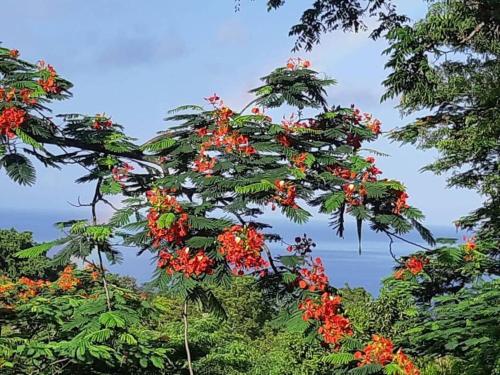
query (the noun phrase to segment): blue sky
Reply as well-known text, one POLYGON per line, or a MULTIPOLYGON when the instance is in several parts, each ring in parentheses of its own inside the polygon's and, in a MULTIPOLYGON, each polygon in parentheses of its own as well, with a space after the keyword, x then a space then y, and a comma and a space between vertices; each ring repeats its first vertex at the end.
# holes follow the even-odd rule
MULTIPOLYGON (((35 61, 42 58, 56 67, 57 71, 75 84, 73 99, 53 106, 55 113, 74 112, 92 114, 106 112, 116 121, 124 125, 129 133, 142 141, 168 125, 162 121, 168 109, 183 104, 203 104, 203 98, 216 91, 231 107, 240 108, 250 97, 246 92, 260 83, 257 79, 287 61, 294 41, 287 36, 289 27, 297 20, 306 1, 291 2, 279 11, 267 13, 264 1, 241 0, 241 10, 235 13, 233 0, 199 1, 132 0, 82 1, 56 0, 23 0, 2 0, 2 21, 0 25, 0 39, 6 47, 20 49, 23 58, 35 61)), ((383 68, 385 59, 380 55, 385 46, 383 41, 373 42, 363 34, 332 33, 323 37, 323 42, 309 54, 298 54, 311 59, 314 68, 338 80, 338 85, 330 90, 331 103, 347 106, 353 103, 382 120, 384 131, 409 121, 400 117, 394 102, 378 103, 383 90, 381 83, 386 74, 383 68)), ((380 139, 372 147, 389 154, 389 158, 378 158, 378 165, 387 177, 399 179, 407 185, 411 204, 423 209, 429 225, 445 225, 480 204, 480 198, 470 191, 445 189, 445 177, 419 173, 419 168, 436 158, 433 152, 420 152, 409 146, 402 147, 380 139)), ((21 187, 11 182, 0 172, 1 189, 0 208, 2 216, 13 210, 48 212, 74 210, 67 202, 75 202, 79 195, 84 199, 90 195, 91 187, 72 183, 82 171, 77 168, 66 168, 61 171, 40 169, 35 187, 21 187)), ((400 1, 405 11, 414 18, 422 16, 426 2, 400 1)))

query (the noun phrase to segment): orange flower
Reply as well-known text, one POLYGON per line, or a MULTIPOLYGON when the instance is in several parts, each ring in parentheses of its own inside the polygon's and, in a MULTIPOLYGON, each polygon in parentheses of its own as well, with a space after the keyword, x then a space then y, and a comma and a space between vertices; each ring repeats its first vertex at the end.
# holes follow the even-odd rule
POLYGON ((337 295, 335 296, 325 292, 322 295, 319 301, 308 298, 299 304, 299 309, 305 312, 302 317, 304 321, 317 321, 320 325, 317 332, 322 335, 325 343, 330 344, 337 344, 341 338, 347 335, 351 335, 352 331, 349 320, 339 313, 341 301, 341 297, 337 295))
POLYGON ((9 51, 9 56, 12 58, 17 59, 19 56, 19 51, 17 49, 13 49, 9 51))
POLYGON ((234 268, 235 273, 239 274, 243 274, 245 270, 254 269, 259 270, 268 266, 267 262, 262 258, 261 254, 264 244, 264 236, 253 227, 249 226, 235 225, 222 233, 217 239, 220 245, 219 251, 234 268))
POLYGON ((403 209, 406 209, 410 207, 407 203, 407 199, 409 196, 406 192, 402 191, 397 191, 396 194, 396 199, 395 206, 393 209, 393 213, 398 214, 400 214, 403 209))
POLYGON ((61 290, 66 291, 73 289, 80 284, 80 280, 76 277, 74 275, 74 270, 73 266, 69 265, 64 268, 64 269, 60 275, 58 280, 57 282, 58 286, 61 290))
POLYGON ((397 280, 403 280, 405 275, 405 269, 402 268, 395 271, 393 277, 397 280))
POLYGON ((158 268, 165 268, 167 274, 172 275, 176 272, 182 272, 186 277, 199 276, 203 274, 210 274, 214 271, 212 270, 213 260, 208 257, 203 250, 198 250, 193 257, 189 247, 183 247, 176 252, 175 256, 168 252, 162 251, 159 253, 158 268))
POLYGON ((26 113, 23 109, 12 107, 3 110, 0 115, 0 135, 6 135, 10 139, 15 137, 15 130, 17 129, 25 122, 26 113))
POLYGON ((428 259, 423 258, 419 258, 415 256, 412 256, 405 262, 406 268, 408 271, 414 275, 416 275, 423 271, 425 265, 429 263, 428 259))

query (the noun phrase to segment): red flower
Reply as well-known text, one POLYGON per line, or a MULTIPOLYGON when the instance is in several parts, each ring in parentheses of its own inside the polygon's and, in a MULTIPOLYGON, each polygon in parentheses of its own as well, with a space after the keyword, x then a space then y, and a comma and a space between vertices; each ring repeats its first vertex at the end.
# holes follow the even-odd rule
POLYGON ((209 103, 214 105, 217 104, 217 103, 220 99, 220 97, 216 96, 218 95, 214 93, 213 95, 207 98, 205 98, 209 103))
POLYGON ((113 124, 110 118, 106 117, 106 115, 104 114, 96 114, 96 115, 93 122, 92 127, 97 130, 101 130, 105 128, 111 128, 113 124))
POLYGON ((415 366, 411 360, 405 355, 401 349, 394 353, 394 346, 391 340, 377 335, 372 335, 372 342, 366 345, 364 349, 355 353, 354 356, 359 361, 358 368, 370 364, 378 364, 384 366, 390 363, 395 363, 403 370, 405 375, 420 375, 420 371, 415 366))
POLYGON ((120 166, 112 168, 112 177, 114 181, 119 182, 122 187, 124 186, 123 181, 124 180, 128 177, 130 171, 134 170, 134 167, 128 164, 128 163, 124 163, 120 166))
POLYGON ((296 188, 294 184, 290 182, 286 182, 282 180, 276 180, 274 184, 278 192, 274 197, 277 202, 283 206, 288 206, 294 208, 299 208, 295 201, 296 197, 296 188))
POLYGON ((301 269, 299 272, 301 276, 299 283, 299 287, 302 289, 307 289, 310 291, 325 291, 329 281, 327 276, 326 276, 324 267, 320 258, 316 258, 312 266, 312 270, 306 269, 301 269))
POLYGON ((208 177, 209 176, 213 173, 213 169, 216 165, 217 159, 213 157, 207 157, 202 155, 195 160, 193 170, 198 172, 201 173, 206 173, 208 177))
POLYGON ((381 123, 378 119, 374 119, 368 122, 367 128, 375 135, 377 135, 381 133, 381 123))
POLYGON ((153 247, 158 247, 162 240, 172 244, 178 244, 189 234, 189 217, 184 211, 182 207, 177 201, 175 197, 171 195, 165 190, 156 188, 147 192, 146 194, 151 207, 147 216, 149 231, 149 236, 153 238, 153 247), (172 223, 167 227, 160 225, 159 220, 162 215, 168 213, 176 215, 172 223))
POLYGON ((219 252, 226 257, 227 261, 234 266, 235 273, 243 274, 245 270, 255 269, 259 270, 268 266, 268 263, 262 258, 261 254, 264 244, 264 236, 254 228, 250 226, 235 225, 218 236, 218 242, 220 243, 219 252))
POLYGON ((395 206, 393 210, 393 213, 397 214, 401 214, 401 210, 406 209, 410 207, 407 203, 406 201, 409 196, 406 192, 402 191, 398 191, 397 193, 396 191, 396 199, 395 206))
POLYGON ((195 131, 198 136, 201 137, 206 136, 208 133, 208 129, 205 127, 201 127, 203 128, 200 128, 195 131))
POLYGON ((416 275, 423 271, 424 267, 424 265, 428 263, 428 259, 424 259, 416 257, 417 256, 412 256, 405 262, 406 268, 408 271, 414 275, 416 275))
POLYGON ((159 253, 158 268, 165 268, 166 271, 170 276, 176 272, 182 272, 186 277, 199 276, 203 274, 211 274, 213 271, 212 267, 213 265, 213 260, 208 257, 203 250, 199 250, 193 255, 188 247, 184 247, 176 251, 175 256, 168 252, 162 251, 159 253))
POLYGON ((292 161, 295 167, 296 167, 303 172, 305 172, 306 168, 306 164, 305 163, 308 157, 308 153, 306 152, 305 152, 297 155, 292 158, 292 161))
POLYGON ((43 74, 47 76, 46 78, 42 78, 38 80, 38 82, 42 88, 46 93, 59 93, 61 90, 56 81, 57 74, 54 68, 49 64, 47 66, 43 60, 39 62, 38 66, 40 70, 43 74))
POLYGON ((0 115, 0 135, 5 135, 9 138, 13 138, 15 135, 15 130, 19 128, 25 120, 26 113, 23 109, 12 107, 3 110, 0 115))
POLYGON ((302 317, 304 321, 317 321, 319 325, 318 333, 322 335, 325 343, 332 344, 337 344, 340 339, 347 335, 351 335, 352 331, 349 320, 343 316, 339 314, 341 302, 340 296, 334 296, 328 293, 323 293, 321 297, 320 301, 313 300, 309 298, 299 304, 299 309, 305 312, 302 317))
POLYGON ((9 56, 12 58, 17 59, 19 56, 19 51, 17 49, 13 49, 9 51, 9 56))
POLYGON ((66 266, 60 275, 58 280, 57 283, 58 286, 61 290, 66 291, 70 290, 74 288, 80 284, 80 280, 74 276, 74 270, 73 266, 69 265, 70 266, 66 266))
POLYGON ((251 110, 252 113, 255 114, 260 114, 260 109, 257 107, 253 107, 251 110))
POLYGON ((395 271, 393 277, 397 280, 403 280, 405 275, 405 269, 402 268, 395 271))
POLYGON ((359 351, 355 353, 355 358, 359 360, 358 366, 363 366, 369 364, 376 364, 385 365, 393 361, 393 352, 394 346, 391 340, 377 335, 373 335, 372 338, 373 341, 364 347, 363 351, 359 351))
POLYGON ((279 134, 277 137, 277 141, 282 145, 285 147, 290 147, 291 145, 291 140, 287 136, 283 134, 279 134))

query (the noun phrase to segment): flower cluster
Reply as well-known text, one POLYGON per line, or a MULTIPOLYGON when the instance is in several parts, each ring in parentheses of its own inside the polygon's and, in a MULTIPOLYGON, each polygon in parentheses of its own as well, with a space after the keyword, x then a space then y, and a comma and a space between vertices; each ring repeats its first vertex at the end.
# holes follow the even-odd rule
POLYGON ((185 212, 174 196, 169 194, 168 190, 156 188, 147 192, 146 195, 151 207, 147 216, 149 232, 149 236, 153 238, 153 247, 158 247, 163 240, 173 244, 179 244, 188 235, 189 227, 189 216, 185 212), (167 217, 172 218, 168 223, 164 223, 162 219, 167 217))
POLYGON ((15 130, 19 128, 25 120, 26 116, 26 112, 22 109, 14 107, 9 108, 5 109, 0 113, 0 136, 3 135, 7 136, 10 139, 15 136, 15 130))
POLYGON ((419 371, 408 357, 400 350, 394 353, 394 345, 391 340, 377 335, 372 335, 372 342, 366 345, 364 349, 355 353, 354 356, 359 361, 358 366, 361 367, 370 364, 378 364, 384 366, 390 363, 394 363, 403 369, 405 375, 420 375, 419 371))
POLYGON ((127 163, 123 163, 123 164, 119 166, 115 166, 112 170, 112 176, 113 180, 119 183, 122 187, 124 186, 123 182, 128 176, 130 171, 134 170, 134 167, 127 163))
POLYGON ((57 280, 57 284, 60 289, 64 291, 67 291, 73 289, 80 284, 80 280, 76 277, 74 275, 74 267, 70 265, 69 265, 64 268, 64 269, 59 276, 59 279, 57 280))
POLYGON ((405 261, 405 268, 401 268, 397 270, 394 274, 394 278, 398 280, 404 279, 407 272, 415 276, 422 272, 425 266, 429 263, 429 259, 422 257, 412 256, 405 261))
POLYGON ((46 281, 41 279, 36 281, 26 277, 22 277, 18 280, 18 284, 22 286, 21 287, 22 291, 17 296, 22 300, 24 300, 35 297, 42 289, 47 287, 51 285, 50 281, 46 281))
POLYGON ((293 165, 297 168, 303 172, 307 171, 306 170, 307 165, 306 165, 309 155, 307 152, 303 152, 298 154, 292 158, 293 165))
POLYGON ((100 130, 108 128, 111 128, 113 124, 110 118, 108 117, 103 113, 104 114, 96 114, 94 117, 92 124, 92 128, 96 130, 100 130))
POLYGON ((476 255, 476 249, 477 247, 476 240, 475 236, 468 238, 464 236, 464 240, 465 242, 463 246, 464 251, 465 253, 464 260, 467 261, 473 261, 476 255))
MULTIPOLYGON (((273 198, 276 202, 283 206, 286 206, 294 208, 299 208, 295 201, 296 197, 296 186, 291 182, 286 182, 282 180, 276 180, 274 184, 276 189, 277 193, 273 198)), ((274 211, 275 207, 273 204, 272 208, 274 211)))
POLYGON ((196 134, 203 139, 198 156, 194 163, 193 170, 210 176, 217 162, 216 158, 209 155, 209 151, 214 148, 218 149, 222 149, 227 153, 237 153, 248 156, 255 154, 256 152, 255 148, 250 145, 248 136, 240 134, 239 132, 232 130, 230 123, 233 113, 215 93, 214 95, 205 99, 216 108, 213 113, 215 124, 215 129, 210 130, 206 127, 199 128, 195 130, 196 134))
POLYGON ((375 161, 373 157, 369 156, 365 160, 369 165, 363 172, 358 173, 340 165, 332 165, 327 167, 327 170, 334 175, 348 181, 342 186, 348 205, 349 204, 352 206, 358 206, 362 204, 367 194, 364 184, 368 182, 373 182, 377 181, 377 175, 382 174, 381 170, 374 165, 375 161))
POLYGON ((101 273, 99 269, 96 265, 89 263, 85 265, 85 271, 86 271, 91 274, 90 275, 91 278, 94 282, 98 280, 100 276, 101 273))
POLYGON ((310 61, 299 58, 291 58, 289 59, 288 59, 286 67, 287 69, 292 71, 300 69, 306 69, 310 67, 311 65, 310 61))
POLYGON ((50 64, 46 64, 42 59, 38 64, 38 67, 42 76, 42 78, 38 80, 38 83, 46 93, 51 93, 56 94, 60 92, 61 88, 57 84, 56 77, 57 79, 57 74, 54 68, 50 64))
POLYGON ((379 135, 381 132, 381 123, 378 119, 374 118, 371 114, 367 113, 362 113, 358 108, 354 108, 353 111, 353 120, 355 124, 361 124, 365 126, 375 135, 379 135))
POLYGON ((264 245, 264 238, 263 234, 257 231, 254 227, 250 226, 235 225, 219 235, 217 239, 220 244, 219 251, 234 268, 234 272, 241 275, 246 270, 254 269, 259 270, 268 267, 268 263, 263 259, 261 255, 264 245))
POLYGON ((311 238, 310 238, 305 234, 301 237, 296 237, 295 239, 295 243, 294 245, 290 245, 287 247, 287 251, 292 252, 294 252, 300 256, 305 256, 309 253, 312 252, 312 248, 316 247, 316 245, 311 238))
POLYGON ((299 287, 302 289, 306 289, 313 292, 316 291, 325 291, 328 286, 329 281, 324 268, 321 258, 317 257, 313 262, 311 269, 306 268, 299 270, 300 275, 299 282, 299 287))
POLYGON ((160 251, 157 265, 160 268, 165 268, 167 274, 171 275, 177 272, 182 272, 186 277, 199 276, 203 274, 208 274, 212 273, 213 260, 208 257, 203 250, 197 250, 194 254, 191 252, 189 247, 183 247, 174 254, 172 254, 166 251, 160 251))
POLYGON ((324 342, 328 344, 337 344, 344 336, 352 334, 352 331, 349 319, 339 313, 341 303, 341 299, 339 295, 334 296, 326 292, 322 294, 320 301, 307 298, 299 304, 299 309, 303 311, 303 320, 308 321, 317 321, 319 324, 318 333, 322 335, 324 342))
POLYGON ((397 191, 396 194, 396 199, 395 206, 393 209, 393 213, 398 214, 400 214, 403 209, 406 209, 410 207, 407 203, 407 198, 410 196, 404 191, 397 191))

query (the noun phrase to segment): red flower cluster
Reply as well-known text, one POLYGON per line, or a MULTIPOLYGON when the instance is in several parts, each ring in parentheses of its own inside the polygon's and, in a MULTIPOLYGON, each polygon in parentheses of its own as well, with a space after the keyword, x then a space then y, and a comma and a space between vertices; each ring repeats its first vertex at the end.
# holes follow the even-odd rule
POLYGON ((328 277, 325 273, 325 270, 320 257, 319 257, 314 260, 311 270, 307 269, 302 269, 299 271, 300 275, 299 283, 299 287, 303 289, 307 289, 312 292, 317 291, 325 291, 327 287, 329 282, 328 277))
POLYGON ((406 268, 411 274, 416 275, 423 271, 425 265, 429 263, 429 260, 425 258, 420 258, 415 256, 411 256, 405 263, 406 268))
POLYGON ((299 309, 304 311, 302 318, 306 321, 314 320, 319 322, 320 326, 318 329, 318 333, 322 335, 325 343, 332 344, 337 344, 341 338, 347 335, 351 335, 352 331, 349 320, 339 313, 341 302, 340 296, 334 296, 326 292, 322 294, 320 301, 313 300, 308 298, 299 304, 299 309))
POLYGON ((149 230, 149 234, 153 239, 153 247, 158 247, 162 240, 175 244, 179 243, 188 235, 189 227, 189 216, 184 211, 182 207, 177 201, 175 197, 169 194, 167 190, 155 188, 146 193, 148 200, 152 207, 151 207, 147 216, 149 230), (177 215, 175 219, 168 228, 162 226, 158 222, 161 216, 168 213, 171 213, 177 215))
POLYGON ((334 175, 349 181, 350 182, 343 185, 343 190, 345 194, 347 203, 353 206, 357 206, 362 204, 367 192, 363 184, 367 182, 373 182, 377 181, 377 175, 383 173, 374 165, 375 159, 371 156, 366 158, 366 161, 371 164, 365 171, 359 174, 345 167, 336 165, 326 167, 326 169, 334 175), (359 185, 352 183, 357 181, 359 185))
POLYGON ((398 191, 396 194, 396 199, 395 206, 393 209, 393 213, 398 214, 400 214, 403 209, 406 209, 410 207, 407 203, 407 199, 409 196, 406 192, 402 191, 398 191))
POLYGON ((213 169, 215 166, 217 162, 217 158, 208 156, 205 152, 202 152, 194 162, 194 166, 193 170, 198 172, 201 173, 206 173, 207 176, 209 176, 213 173, 213 169))
POLYGON ((291 140, 287 135, 283 134, 279 134, 277 137, 277 141, 283 146, 288 148, 289 147, 291 146, 292 142, 291 140))
POLYGON ((176 251, 175 255, 165 251, 161 251, 159 254, 158 267, 166 269, 167 274, 171 275, 177 272, 182 272, 186 277, 199 276, 203 274, 208 274, 212 273, 213 260, 208 257, 203 250, 198 250, 193 256, 188 247, 184 247, 176 251))
POLYGON ((290 58, 287 62, 286 66, 288 70, 295 70, 303 68, 306 69, 310 67, 311 65, 310 61, 299 58, 290 58))
POLYGON ((69 265, 70 266, 66 266, 60 275, 57 284, 60 289, 64 291, 67 291, 72 289, 79 285, 80 281, 77 277, 74 276, 74 270, 73 266, 69 265))
POLYGON ((122 187, 124 186, 123 182, 128 176, 130 171, 134 170, 134 167, 127 163, 123 163, 121 166, 117 166, 112 169, 112 177, 114 181, 119 182, 122 187))
POLYGON ((107 128, 111 128, 113 124, 110 118, 108 117, 104 114, 96 114, 94 118, 94 120, 92 124, 92 128, 96 130, 101 130, 107 128))
POLYGON ((20 109, 15 107, 11 107, 3 110, 0 115, 0 136, 4 135, 11 139, 15 137, 15 130, 19 128, 24 121, 25 121, 26 113, 23 109, 20 109))
POLYGON ((30 96, 33 94, 32 90, 24 88, 17 91, 14 87, 6 92, 4 88, 0 88, 0 101, 4 101, 9 102, 15 99, 19 96, 21 100, 24 104, 31 105, 35 104, 38 101, 30 96))
POLYGON ((20 55, 18 50, 17 49, 13 49, 9 51, 9 56, 14 59, 17 59, 19 56, 20 55))
MULTIPOLYGON (((286 182, 282 180, 276 180, 274 184, 277 191, 277 193, 274 197, 274 200, 283 206, 288 206, 294 208, 299 208, 295 201, 296 197, 296 189, 295 185, 291 182, 286 182)), ((273 211, 275 207, 273 204, 273 211)))
POLYGON ((18 281, 19 284, 23 286, 23 291, 19 293, 18 297, 23 300, 35 297, 42 289, 47 287, 51 285, 50 281, 46 281, 41 279, 36 281, 26 277, 21 277, 18 281))
POLYGON ((471 261, 474 259, 475 255, 475 251, 477 247, 477 245, 475 241, 476 240, 474 236, 469 238, 468 238, 464 236, 464 242, 465 240, 464 248, 465 254, 466 252, 464 259, 466 261, 471 261))
POLYGON ((393 354, 394 346, 391 340, 377 335, 372 335, 372 342, 366 345, 364 349, 355 353, 355 358, 359 360, 358 366, 363 366, 369 364, 376 364, 385 365, 393 361, 393 354))
POLYGON ((220 244, 219 251, 234 268, 235 273, 242 275, 245 270, 253 269, 258 270, 268 267, 268 263, 262 258, 261 254, 264 244, 264 236, 254 228, 250 226, 235 225, 219 235, 217 239, 220 244))
POLYGON ((212 148, 223 148, 225 152, 230 153, 237 152, 249 156, 255 154, 257 150, 249 144, 249 137, 232 130, 230 124, 230 120, 233 115, 232 111, 224 105, 222 100, 215 94, 205 99, 215 107, 214 118, 216 125, 215 129, 211 132, 206 126, 195 130, 196 134, 200 137, 210 136, 207 140, 203 142, 200 148, 200 152, 198 157, 194 163, 193 170, 201 173, 205 173, 209 176, 213 173, 213 169, 217 161, 217 159, 208 155, 208 151, 212 148))
POLYGON ((44 78, 38 79, 38 83, 46 93, 51 93, 58 94, 61 90, 56 81, 57 74, 54 68, 49 64, 47 65, 43 60, 38 63, 39 70, 48 77, 44 78))
POLYGON ((354 354, 355 358, 360 361, 357 366, 361 367, 370 364, 379 364, 384 366, 390 363, 395 363, 403 369, 405 375, 420 375, 420 371, 415 366, 412 362, 401 350, 401 349, 394 353, 394 345, 391 340, 377 335, 373 335, 372 338, 373 341, 364 347, 363 351, 359 351, 354 354))
POLYGON ((303 172, 305 172, 307 166, 306 165, 306 161, 309 155, 307 152, 302 152, 304 153, 300 153, 292 158, 292 163, 293 161, 294 166, 303 172))

